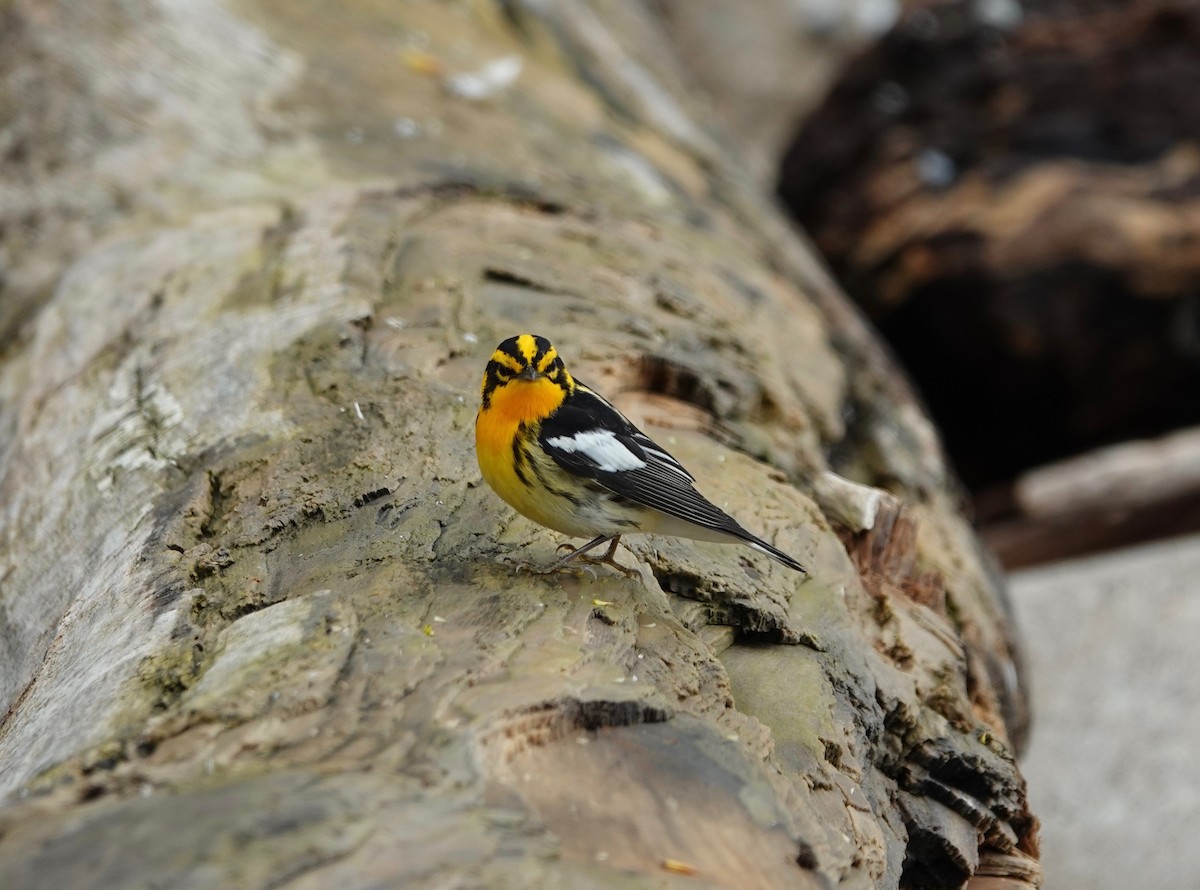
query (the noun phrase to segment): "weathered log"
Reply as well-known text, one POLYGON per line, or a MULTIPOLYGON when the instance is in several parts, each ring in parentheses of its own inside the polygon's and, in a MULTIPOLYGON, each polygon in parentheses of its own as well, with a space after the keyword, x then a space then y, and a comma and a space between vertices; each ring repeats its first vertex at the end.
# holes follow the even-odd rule
POLYGON ((253 5, 17 2, 5 8, 4 104, 18 107, 0 177, 36 210, 4 285, 26 308, 11 320, 0 380, 0 639, 0 789, 0 887, 636 886, 689 879, 698 886, 957 886, 978 872, 1037 885, 1036 832, 1012 752, 1024 731, 1024 697, 1002 584, 962 516, 933 433, 901 377, 802 246, 696 119, 662 36, 635 6, 537 3, 253 5), (519 566, 548 562, 559 539, 509 512, 481 483, 470 442, 479 374, 494 342, 527 328, 551 335, 575 370, 668 444, 696 473, 708 495, 810 567, 806 578, 744 550, 669 540, 629 541, 644 578, 522 575, 519 566), (829 516, 811 495, 832 472, 856 483, 825 485, 829 516))
POLYGON ((735 148, 739 162, 762 188, 771 188, 777 179, 779 160, 794 134, 795 122, 804 118, 820 102, 846 58, 892 24, 897 8, 869 0, 757 0, 732 4, 723 0, 660 0, 651 6, 673 44, 685 72, 711 102, 712 111, 735 148))

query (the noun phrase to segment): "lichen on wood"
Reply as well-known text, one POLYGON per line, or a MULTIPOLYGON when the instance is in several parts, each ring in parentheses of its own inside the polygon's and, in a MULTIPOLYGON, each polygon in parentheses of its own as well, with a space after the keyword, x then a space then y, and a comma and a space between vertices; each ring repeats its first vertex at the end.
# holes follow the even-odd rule
MULTIPOLYGON (((641 15, 570 6, 415 3, 399 7, 250 4, 198 13, 197 28, 231 29, 296 75, 271 96, 258 149, 178 163, 225 186, 214 208, 153 179, 143 187, 162 215, 111 217, 82 249, 4 362, 4 424, 16 434, 2 455, 4 648, 0 786, 14 795, 0 812, 0 885, 57 887, 191 882, 246 886, 481 885, 649 886, 663 880, 736 887, 751 872, 766 886, 916 887, 927 873, 967 880, 975 864, 1009 855, 1036 870, 1036 836, 1011 751, 1009 705, 1019 702, 1001 591, 962 521, 935 443, 896 372, 763 198, 749 188, 696 117, 669 60, 650 53, 641 15), (478 377, 494 343, 522 329, 550 333, 573 368, 684 459, 716 501, 809 567, 804 577, 747 550, 674 540, 630 539, 642 579, 521 573, 550 561, 559 538, 513 514, 481 482, 471 445, 478 377), (852 542, 882 529, 845 528, 814 499, 813 480, 833 469, 910 506, 922 529, 904 538, 893 584, 870 584, 852 542), (444 92, 437 75, 516 53, 524 59, 518 82, 481 105, 444 92), (397 114, 420 122, 420 139, 397 133, 397 114), (105 853, 100 867, 81 858, 75 839, 105 853), (914 576, 937 593, 912 597, 914 576)), ((136 47, 159 31, 102 4, 136 47)), ((120 68, 120 46, 73 35, 120 68)), ((172 126, 145 110, 138 119, 153 137, 172 126)), ((23 20, 49 43, 62 23, 23 20)), ((215 83, 236 93, 235 72, 216 68, 215 83)))

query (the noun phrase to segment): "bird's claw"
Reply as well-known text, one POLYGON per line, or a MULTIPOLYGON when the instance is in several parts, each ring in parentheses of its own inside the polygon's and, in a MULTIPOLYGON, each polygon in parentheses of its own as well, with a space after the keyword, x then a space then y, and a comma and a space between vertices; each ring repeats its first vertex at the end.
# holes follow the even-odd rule
POLYGON ((631 579, 644 580, 642 573, 638 569, 625 566, 618 562, 613 557, 602 557, 600 558, 583 555, 577 558, 577 562, 582 563, 586 563, 589 567, 594 566, 610 566, 626 577, 631 579))
POLYGON ((597 561, 598 563, 611 566, 627 578, 631 579, 637 579, 639 582, 644 581, 644 577, 639 569, 625 566, 613 560, 607 561, 597 561))
POLYGON ((590 567, 606 565, 615 569, 627 578, 644 580, 640 570, 627 567, 616 561, 615 554, 619 540, 619 535, 609 540, 609 546, 602 557, 591 556, 586 552, 605 539, 598 538, 580 548, 567 543, 560 544, 555 552, 569 551, 568 555, 559 560, 542 573, 550 574, 560 571, 571 571, 568 567, 572 562, 576 565, 586 564, 587 569, 595 580, 598 576, 590 567))

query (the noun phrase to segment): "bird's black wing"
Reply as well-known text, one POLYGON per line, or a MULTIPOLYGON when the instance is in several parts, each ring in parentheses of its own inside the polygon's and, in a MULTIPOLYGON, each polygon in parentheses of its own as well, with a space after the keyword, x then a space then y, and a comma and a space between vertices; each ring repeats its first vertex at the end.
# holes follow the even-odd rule
POLYGON ((581 385, 550 418, 542 423, 538 444, 561 468, 575 475, 594 481, 610 492, 673 517, 750 541, 759 541, 732 518, 706 499, 694 488, 694 478, 673 456, 638 429, 606 401, 581 385))

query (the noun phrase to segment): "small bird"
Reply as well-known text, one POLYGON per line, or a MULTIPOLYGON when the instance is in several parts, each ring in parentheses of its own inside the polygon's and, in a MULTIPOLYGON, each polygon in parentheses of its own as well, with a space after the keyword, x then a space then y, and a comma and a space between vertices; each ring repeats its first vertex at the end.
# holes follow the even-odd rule
POLYGON ((587 562, 610 565, 629 576, 640 574, 616 562, 614 555, 622 534, 653 533, 713 542, 743 543, 798 571, 805 571, 798 561, 750 533, 696 490, 693 477, 676 459, 623 416, 614 406, 570 375, 552 343, 538 335, 524 334, 502 341, 493 353, 482 378, 480 407, 476 422, 476 450, 483 478, 504 501, 533 521, 569 536, 592 538, 577 549, 564 544, 571 552, 547 569, 553 572, 578 557, 587 562), (600 559, 583 555, 607 542, 609 548, 600 559))

